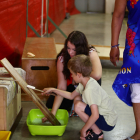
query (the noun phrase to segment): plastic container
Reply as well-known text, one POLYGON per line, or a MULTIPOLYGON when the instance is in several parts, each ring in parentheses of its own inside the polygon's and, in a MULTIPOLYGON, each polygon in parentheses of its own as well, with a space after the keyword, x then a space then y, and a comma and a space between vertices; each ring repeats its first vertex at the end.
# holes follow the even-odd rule
POLYGON ((44 116, 44 114, 38 109, 34 109, 30 110, 29 114, 28 114, 26 122, 29 130, 31 134, 31 135, 35 136, 36 135, 55 135, 62 136, 66 128, 68 122, 69 116, 67 110, 62 109, 58 109, 58 110, 55 117, 56 117, 61 124, 60 126, 54 126, 48 121, 47 121, 44 123, 42 123, 42 119, 44 116))
POLYGON ((9 140, 11 133, 11 131, 0 131, 0 140, 9 140))

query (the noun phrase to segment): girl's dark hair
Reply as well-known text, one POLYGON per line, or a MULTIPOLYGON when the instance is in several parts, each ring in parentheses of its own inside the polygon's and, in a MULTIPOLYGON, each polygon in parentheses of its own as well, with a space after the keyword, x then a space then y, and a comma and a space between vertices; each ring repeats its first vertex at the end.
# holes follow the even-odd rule
POLYGON ((63 56, 63 65, 64 63, 63 73, 66 79, 69 79, 70 77, 70 72, 68 68, 67 69, 67 64, 70 58, 71 58, 67 50, 67 47, 68 41, 74 45, 76 49, 76 55, 81 54, 89 55, 89 51, 91 48, 95 48, 93 46, 89 47, 87 40, 85 36, 82 32, 78 31, 75 31, 71 32, 66 40, 65 39, 64 47, 61 51, 57 56, 56 62, 57 61, 59 56, 63 56))

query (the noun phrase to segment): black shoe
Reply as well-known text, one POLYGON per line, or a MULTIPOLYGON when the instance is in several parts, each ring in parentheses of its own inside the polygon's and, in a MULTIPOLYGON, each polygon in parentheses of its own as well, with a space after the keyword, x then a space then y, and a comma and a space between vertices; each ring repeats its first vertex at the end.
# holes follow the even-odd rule
POLYGON ((98 140, 99 136, 101 136, 103 133, 102 131, 100 134, 95 134, 92 130, 89 129, 89 131, 87 130, 89 133, 85 138, 86 140, 98 140), (90 132, 89 131, 90 131, 90 132))

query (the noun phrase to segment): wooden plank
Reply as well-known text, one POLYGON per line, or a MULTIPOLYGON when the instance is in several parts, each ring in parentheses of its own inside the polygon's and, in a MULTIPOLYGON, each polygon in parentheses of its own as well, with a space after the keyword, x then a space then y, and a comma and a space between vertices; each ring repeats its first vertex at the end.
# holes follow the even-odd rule
POLYGON ((52 124, 53 125, 61 125, 60 123, 55 117, 49 110, 35 93, 32 89, 27 88, 27 84, 28 85, 24 80, 18 73, 14 68, 9 62, 6 58, 5 58, 1 60, 1 63, 6 69, 15 80, 17 80, 17 82, 26 94, 27 94, 34 99, 33 100, 33 101, 42 112, 45 116, 52 124))
POLYGON ((4 130, 5 128, 5 121, 6 123, 5 118, 6 120, 5 115, 5 110, 6 110, 4 102, 4 94, 5 96, 4 92, 4 88, 1 87, 0 90, 0 131, 4 130))
MULTIPOLYGON (((91 45, 95 47, 98 52, 98 55, 101 60, 110 60, 110 55, 109 57, 110 51, 110 46, 96 45, 91 45)), ((59 53, 64 46, 64 44, 56 44, 56 48, 57 54, 59 53)), ((122 62, 123 58, 123 55, 124 47, 119 47, 120 51, 120 59, 122 62)))
POLYGON ((7 94, 7 89, 6 89, 2 87, 0 89, 0 131, 5 130, 7 129, 6 124, 7 124, 6 113, 6 108, 7 96, 6 92, 7 94))

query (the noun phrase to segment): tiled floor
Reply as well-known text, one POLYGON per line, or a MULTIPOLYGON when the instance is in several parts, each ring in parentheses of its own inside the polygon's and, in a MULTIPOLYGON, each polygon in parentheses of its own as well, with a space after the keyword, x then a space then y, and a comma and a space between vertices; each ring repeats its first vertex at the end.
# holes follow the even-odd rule
MULTIPOLYGON (((134 133, 135 129, 135 123, 132 106, 130 107, 126 105, 121 101, 118 98, 112 89, 112 84, 122 64, 121 60, 120 62, 119 62, 117 67, 115 67, 111 64, 109 60, 101 60, 101 61, 103 68, 102 82, 102 86, 107 93, 111 96, 112 100, 115 104, 118 115, 118 121, 115 128, 112 131, 108 132, 104 132, 104 140, 122 140, 128 136, 130 136, 134 133)), ((96 14, 81 14, 72 16, 61 24, 60 27, 67 36, 71 31, 75 30, 79 30, 85 33, 90 44, 102 45, 106 45, 109 46, 111 41, 111 20, 112 16, 110 15, 100 14, 94 13, 96 14)), ((23 114, 23 116, 11 138, 11 140, 79 140, 79 132, 82 127, 84 124, 80 119, 79 117, 73 117, 69 118, 69 121, 65 132, 62 137, 56 136, 32 136, 30 133, 26 124, 26 120, 28 112, 32 109, 37 108, 33 102, 22 102, 23 114)), ((55 38, 56 43, 63 43, 65 39, 58 31, 54 31, 50 36, 55 38)), ((124 46, 125 39, 126 25, 126 21, 123 21, 123 26, 120 37, 120 46, 124 46)))
MULTIPOLYGON (((98 45, 110 46, 111 42, 111 25, 112 15, 108 14, 100 14, 96 13, 92 14, 86 14, 82 13, 84 14, 79 14, 71 16, 69 19, 65 19, 59 27, 68 37, 68 34, 74 30, 78 30, 84 33, 86 36, 88 40, 89 44, 98 45)), ((125 36, 127 27, 126 25, 126 21, 125 19, 122 26, 122 30, 120 34, 120 39, 119 44, 124 47, 125 45, 125 36)), ((53 32, 50 37, 54 37, 56 43, 64 43, 65 39, 63 35, 57 30, 53 32)))

